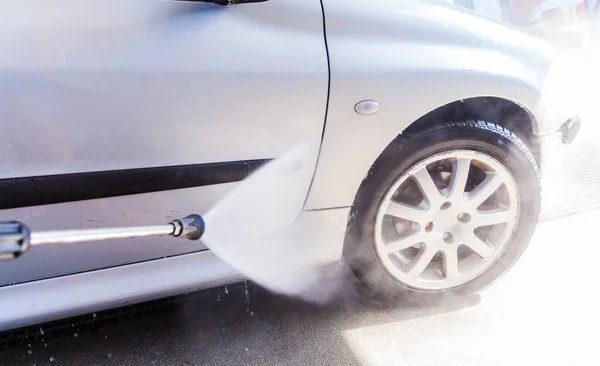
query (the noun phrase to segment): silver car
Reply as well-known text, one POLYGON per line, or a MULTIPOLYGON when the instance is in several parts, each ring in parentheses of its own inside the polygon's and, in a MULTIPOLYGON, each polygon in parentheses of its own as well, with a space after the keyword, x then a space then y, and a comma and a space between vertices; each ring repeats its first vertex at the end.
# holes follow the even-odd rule
MULTIPOLYGON (((581 124, 574 108, 544 103, 545 95, 565 95, 573 91, 565 88, 547 94, 554 53, 539 41, 506 26, 441 1, 377 0, 162 1, 158 0, 21 0, 0 2, 0 190, 0 220, 20 220, 35 230, 159 224, 192 212, 205 213, 257 169, 299 145, 309 152, 286 195, 294 198, 293 221, 281 226, 303 240, 302 252, 317 265, 342 262, 375 293, 386 299, 408 298, 418 300, 475 293, 489 286, 515 263, 531 239, 540 211, 542 182, 551 171, 547 151, 572 142, 581 124)), ((0 331, 240 281, 248 275, 207 248, 204 243, 158 237, 36 247, 16 260, 0 262, 0 331)), ((220 230, 235 232, 241 227, 233 216, 220 230)))

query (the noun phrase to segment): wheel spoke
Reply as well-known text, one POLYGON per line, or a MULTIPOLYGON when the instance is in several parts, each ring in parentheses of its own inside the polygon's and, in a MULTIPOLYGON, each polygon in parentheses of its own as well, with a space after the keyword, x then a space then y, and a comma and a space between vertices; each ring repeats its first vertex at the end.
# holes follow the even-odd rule
POLYGON ((463 197, 470 168, 471 159, 467 158, 457 158, 453 163, 453 169, 449 184, 450 190, 450 195, 453 197, 463 197))
POLYGON ((386 213, 388 215, 420 223, 426 219, 425 215, 427 211, 417 209, 419 208, 409 206, 404 204, 391 201, 388 206, 386 213))
POLYGON ((408 236, 404 238, 398 239, 385 244, 384 249, 387 255, 410 247, 420 243, 424 241, 424 236, 421 231, 416 233, 408 236))
POLYGON ((425 166, 413 175, 423 194, 426 199, 431 205, 435 205, 440 201, 442 197, 440 192, 433 181, 430 175, 425 166))
POLYGON ((424 270, 429 264, 437 252, 437 251, 430 247, 425 244, 425 248, 421 249, 421 250, 415 259, 411 262, 411 266, 407 273, 409 275, 414 277, 418 277, 424 270))
POLYGON ((458 267, 458 254, 456 248, 451 248, 444 250, 443 263, 443 267, 444 277, 447 279, 451 279, 455 278, 459 276, 458 267))
POLYGON ((501 177, 497 174, 492 172, 488 172, 486 178, 472 191, 468 195, 468 199, 475 208, 479 207, 482 203, 492 195, 503 183, 501 177))
POLYGON ((505 223, 509 221, 511 213, 511 211, 503 208, 499 208, 497 209, 481 211, 478 211, 474 221, 474 227, 477 227, 493 225, 505 223))
POLYGON ((473 233, 467 243, 463 243, 467 246, 472 250, 480 257, 483 259, 485 259, 490 256, 493 252, 493 248, 474 234, 473 233))

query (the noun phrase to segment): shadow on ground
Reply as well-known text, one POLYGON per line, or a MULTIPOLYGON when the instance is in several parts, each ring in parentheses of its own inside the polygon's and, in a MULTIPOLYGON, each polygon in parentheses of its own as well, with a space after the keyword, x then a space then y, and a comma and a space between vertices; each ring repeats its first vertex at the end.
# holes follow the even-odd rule
POLYGON ((401 322, 412 319, 459 310, 477 304, 480 300, 479 295, 426 306, 414 306, 403 304, 392 307, 387 307, 353 301, 340 301, 327 305, 316 305, 272 294, 262 289, 251 289, 247 297, 243 287, 226 292, 221 288, 187 296, 169 309, 156 314, 87 331, 54 337, 43 342, 37 342, 3 350, 0 354, 0 364, 13 365, 150 365, 299 364, 306 365, 329 364, 361 364, 343 337, 345 330, 381 324, 401 322))

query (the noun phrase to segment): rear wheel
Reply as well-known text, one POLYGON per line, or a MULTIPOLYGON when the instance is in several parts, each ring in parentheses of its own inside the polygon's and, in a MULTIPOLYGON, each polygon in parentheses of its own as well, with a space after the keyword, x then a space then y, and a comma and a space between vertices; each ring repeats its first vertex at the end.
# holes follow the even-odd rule
POLYGON ((513 265, 527 245, 536 225, 539 212, 540 190, 539 172, 534 158, 523 142, 511 132, 495 124, 471 121, 451 123, 407 136, 402 136, 383 153, 362 185, 353 208, 344 254, 354 272, 371 288, 385 297, 431 298, 446 294, 472 294, 490 285, 513 265))

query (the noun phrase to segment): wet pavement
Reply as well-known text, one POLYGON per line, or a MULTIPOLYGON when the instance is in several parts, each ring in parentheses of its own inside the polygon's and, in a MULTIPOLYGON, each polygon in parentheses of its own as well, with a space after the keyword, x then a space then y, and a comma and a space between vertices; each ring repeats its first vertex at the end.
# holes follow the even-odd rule
POLYGON ((479 296, 450 300, 441 304, 417 307, 404 304, 385 308, 352 301, 320 306, 269 294, 262 290, 250 289, 248 302, 242 288, 227 293, 207 292, 156 314, 78 333, 76 329, 66 335, 5 350, 0 353, 0 364, 5 365, 278 365, 522 365, 538 364, 581 365, 593 364, 600 355, 594 335, 600 324, 599 301, 594 290, 594 280, 597 276, 596 263, 599 252, 594 228, 600 212, 591 209, 585 213, 542 222, 531 246, 517 266, 499 282, 479 296))

